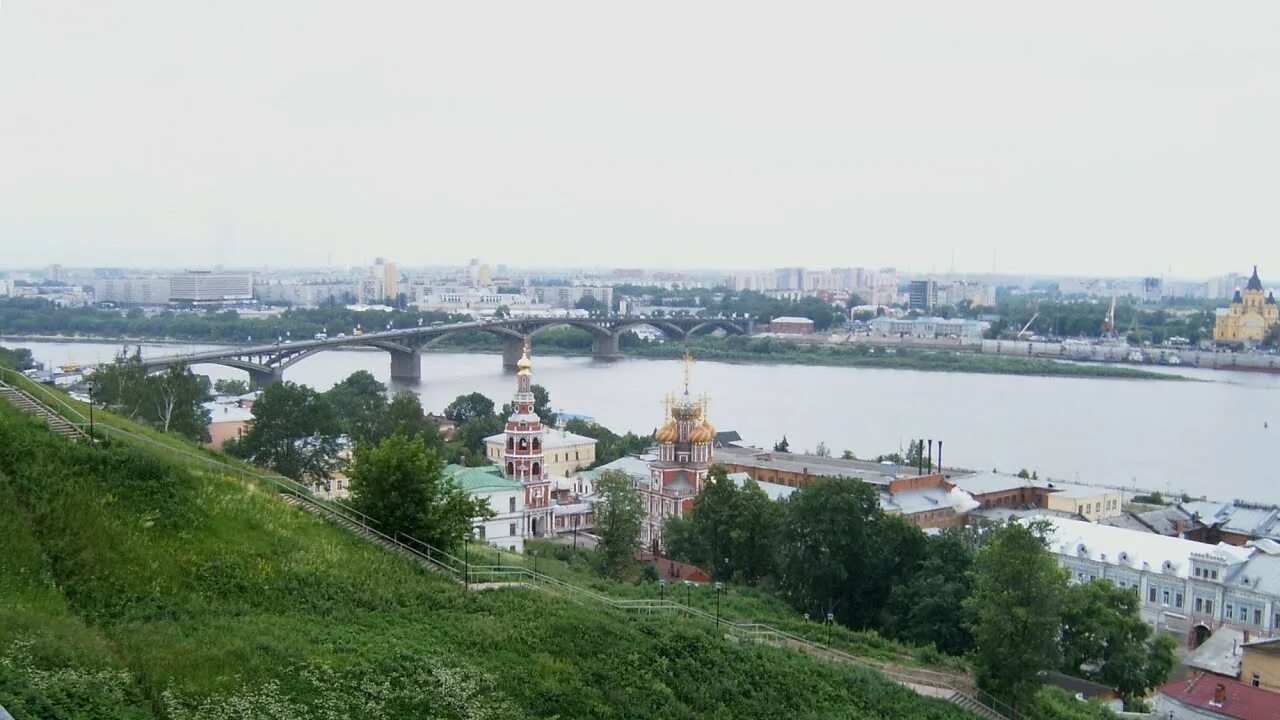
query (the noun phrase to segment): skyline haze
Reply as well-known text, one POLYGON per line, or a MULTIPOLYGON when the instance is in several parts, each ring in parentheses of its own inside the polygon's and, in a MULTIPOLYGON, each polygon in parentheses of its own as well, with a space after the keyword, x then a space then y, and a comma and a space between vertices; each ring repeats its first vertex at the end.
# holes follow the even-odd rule
POLYGON ((404 266, 464 263, 470 257, 517 266, 691 267, 892 266, 923 272, 1208 276, 1259 268, 1264 279, 1280 277, 1280 220, 1272 210, 1280 168, 1279 8, 1271 4, 1093 3, 1047 8, 1018 3, 810 4, 771 9, 725 3, 618 8, 586 3, 485 6, 229 2, 203 7, 144 2, 74 7, 8 2, 0 7, 0 266, 163 266, 358 265, 383 255, 404 266))

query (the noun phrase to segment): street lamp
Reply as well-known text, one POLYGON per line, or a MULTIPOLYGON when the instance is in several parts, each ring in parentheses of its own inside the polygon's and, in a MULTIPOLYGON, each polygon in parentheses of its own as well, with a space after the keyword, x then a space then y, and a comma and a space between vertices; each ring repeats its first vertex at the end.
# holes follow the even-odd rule
POLYGON ((660 602, 665 602, 665 587, 666 583, 665 579, 659 579, 660 595, 660 602))
POLYGON ((89 434, 91 443, 95 440, 94 409, 94 396, 96 383, 91 378, 88 383, 89 409, 89 434))
POLYGON ((834 624, 834 616, 832 612, 828 612, 826 615, 827 629, 828 629, 827 638, 827 643, 829 647, 831 645, 832 631, 832 627, 834 624))
POLYGON ((720 581, 715 583, 716 601, 716 624, 717 630, 719 630, 720 624, 720 596, 723 589, 723 585, 720 581))
POLYGON ((685 580, 686 591, 686 605, 691 608, 691 591, 693 583, 689 580, 685 580))

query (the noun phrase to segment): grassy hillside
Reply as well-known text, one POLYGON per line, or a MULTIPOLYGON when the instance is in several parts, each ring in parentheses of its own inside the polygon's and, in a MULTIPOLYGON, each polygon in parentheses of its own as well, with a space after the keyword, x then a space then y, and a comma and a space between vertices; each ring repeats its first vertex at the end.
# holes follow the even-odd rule
POLYGON ((825 665, 788 651, 727 643, 704 626, 666 617, 635 618, 530 590, 472 592, 285 505, 264 488, 122 446, 88 447, 64 442, 0 404, 0 528, 7 549, 0 557, 0 702, 19 718, 476 718, 831 717, 968 718, 950 705, 922 699, 868 671, 825 665))

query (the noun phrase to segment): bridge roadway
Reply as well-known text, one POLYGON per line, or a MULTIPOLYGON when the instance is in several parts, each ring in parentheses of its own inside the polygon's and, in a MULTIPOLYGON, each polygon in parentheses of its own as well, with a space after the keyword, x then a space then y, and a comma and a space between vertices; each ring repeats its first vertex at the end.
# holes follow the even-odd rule
POLYGON ((467 322, 444 325, 429 325, 344 336, 228 348, 196 353, 144 358, 141 363, 150 370, 160 370, 173 364, 217 364, 243 370, 249 374, 251 387, 260 388, 283 379, 284 371, 298 362, 319 352, 344 347, 373 347, 386 350, 391 358, 391 377, 397 381, 414 382, 421 380, 421 354, 423 350, 456 335, 475 332, 487 332, 503 338, 503 367, 513 368, 520 357, 526 336, 532 342, 538 333, 554 327, 577 327, 591 331, 593 339, 592 353, 594 357, 609 358, 619 356, 619 339, 624 332, 639 326, 652 326, 670 339, 680 339, 719 329, 729 334, 751 334, 754 330, 754 321, 729 318, 650 318, 606 317, 602 318, 526 318, 467 322))

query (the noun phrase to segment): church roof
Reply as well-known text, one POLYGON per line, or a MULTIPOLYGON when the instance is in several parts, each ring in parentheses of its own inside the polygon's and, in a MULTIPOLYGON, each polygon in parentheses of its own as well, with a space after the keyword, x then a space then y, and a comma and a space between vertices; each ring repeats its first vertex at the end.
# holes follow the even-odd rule
POLYGON ((1255 290, 1260 291, 1264 289, 1257 273, 1257 266, 1255 265, 1253 269, 1253 273, 1246 286, 1246 290, 1255 290))
POLYGON ((1268 294, 1264 304, 1272 304, 1272 305, 1276 304, 1276 300, 1273 292, 1268 294))
POLYGON ((1237 288, 1233 297, 1232 302, 1235 303, 1243 303, 1243 298, 1241 292, 1239 288, 1237 288))

